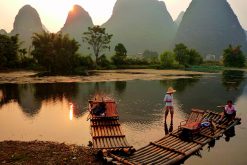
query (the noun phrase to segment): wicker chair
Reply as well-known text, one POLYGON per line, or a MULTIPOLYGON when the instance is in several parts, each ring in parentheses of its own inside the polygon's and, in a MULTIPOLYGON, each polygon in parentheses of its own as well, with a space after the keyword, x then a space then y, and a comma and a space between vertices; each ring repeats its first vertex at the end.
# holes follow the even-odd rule
POLYGON ((178 127, 179 130, 181 130, 181 135, 184 136, 190 136, 190 137, 193 141, 193 135, 198 134, 200 131, 201 127, 201 123, 204 117, 205 112, 202 110, 196 109, 192 109, 191 113, 188 119, 184 121, 182 121, 178 127))

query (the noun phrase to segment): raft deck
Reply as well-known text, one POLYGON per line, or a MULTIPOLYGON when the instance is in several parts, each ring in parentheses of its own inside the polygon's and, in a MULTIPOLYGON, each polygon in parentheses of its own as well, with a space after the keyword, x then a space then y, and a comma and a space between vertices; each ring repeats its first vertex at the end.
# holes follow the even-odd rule
MULTIPOLYGON (((224 132, 233 127, 239 123, 240 119, 236 119, 233 121, 228 121, 224 117, 222 124, 216 124, 216 129, 212 135, 210 128, 202 128, 199 134, 195 135, 192 140, 187 141, 180 139, 181 130, 176 130, 157 141, 151 143, 146 146, 139 149, 132 155, 128 157, 124 156, 119 156, 109 153, 110 158, 111 157, 120 163, 132 165, 137 164, 149 164, 166 165, 175 164, 181 162, 198 151, 205 145, 214 140, 222 136, 224 132)), ((205 118, 210 119, 217 121, 221 118, 219 113, 212 112, 207 110, 205 118)))
MULTIPOLYGON (((108 151, 124 151, 124 153, 129 153, 133 151, 133 147, 129 145, 123 132, 121 129, 119 121, 119 116, 117 110, 116 104, 114 100, 108 99, 109 100, 104 99, 104 103, 106 104, 106 108, 105 115, 103 116, 97 116, 90 113, 90 124, 92 139, 93 148, 98 150, 102 150, 104 149, 108 151)), ((89 111, 92 112, 92 111, 91 107, 95 104, 102 102, 103 101, 95 100, 90 100, 89 103, 89 111)))
POLYGON ((98 149, 105 149, 109 150, 116 149, 124 149, 133 148, 128 143, 125 136, 122 131, 120 127, 120 125, 118 119, 92 119, 90 122, 91 129, 92 135, 93 144, 93 148, 98 149))

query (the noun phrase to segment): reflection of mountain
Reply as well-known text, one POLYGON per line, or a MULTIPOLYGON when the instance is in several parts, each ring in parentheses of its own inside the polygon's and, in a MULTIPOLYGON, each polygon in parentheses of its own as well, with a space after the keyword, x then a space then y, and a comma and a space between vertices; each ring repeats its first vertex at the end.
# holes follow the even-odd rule
POLYGON ((26 115, 30 116, 34 116, 39 113, 41 106, 41 104, 42 100, 40 100, 34 97, 35 89, 33 85, 30 85, 26 84, 24 85, 20 85, 18 86, 19 92, 19 100, 18 102, 23 111, 26 115))
POLYGON ((232 90, 238 90, 239 87, 242 82, 245 78, 244 79, 244 74, 245 72, 244 71, 232 70, 225 70, 224 72, 223 70, 222 77, 222 84, 226 87, 227 91, 232 90))
MULTIPOLYGON (((182 105, 182 109, 176 109, 175 113, 180 110, 188 114, 192 108, 196 108, 216 110, 216 106, 219 105, 225 104, 225 101, 231 99, 235 102, 242 92, 242 90, 247 81, 242 77, 242 73, 238 72, 237 79, 231 78, 231 80, 240 81, 234 85, 238 85, 237 90, 228 90, 224 84, 224 80, 228 81, 227 76, 203 77, 199 79, 182 79, 158 81, 143 81, 139 80, 123 82, 81 83, 65 83, 43 84, 28 84, 24 85, 12 84, 0 84, 0 107, 13 101, 19 103, 21 109, 28 117, 37 115, 38 114, 43 103, 48 102, 53 102, 67 107, 68 105, 64 105, 64 100, 67 104, 67 101, 74 105, 74 116, 78 118, 85 114, 87 111, 88 100, 96 94, 104 94, 114 98, 117 102, 117 105, 120 116, 121 122, 143 123, 147 124, 158 121, 162 118, 163 99, 167 89, 169 86, 173 86, 177 91, 174 95, 175 102, 182 105)), ((227 75, 227 71, 223 74, 227 75)), ((231 76, 234 73, 230 73, 231 76)))

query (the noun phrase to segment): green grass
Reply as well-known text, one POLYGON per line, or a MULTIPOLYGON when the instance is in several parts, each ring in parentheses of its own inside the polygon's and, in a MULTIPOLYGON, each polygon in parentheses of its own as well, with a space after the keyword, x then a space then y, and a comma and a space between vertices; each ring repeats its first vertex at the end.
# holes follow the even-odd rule
POLYGON ((217 73, 225 69, 224 68, 223 66, 215 66, 217 65, 213 66, 214 65, 210 66, 191 66, 191 67, 186 69, 186 70, 193 71, 204 72, 217 73))

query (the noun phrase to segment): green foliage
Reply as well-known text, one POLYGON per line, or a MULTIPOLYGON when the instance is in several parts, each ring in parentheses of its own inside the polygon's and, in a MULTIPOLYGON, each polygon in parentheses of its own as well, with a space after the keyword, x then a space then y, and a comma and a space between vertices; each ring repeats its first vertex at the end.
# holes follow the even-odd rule
POLYGON ((98 63, 99 57, 101 56, 100 53, 106 49, 110 49, 110 45, 111 39, 113 35, 111 35, 105 32, 105 28, 101 28, 100 26, 94 26, 92 27, 88 27, 88 31, 86 32, 84 32, 84 36, 82 38, 84 43, 85 42, 89 44, 89 45, 93 50, 94 54, 96 58, 96 66, 98 63))
POLYGON ((119 56, 123 56, 126 57, 127 55, 127 51, 125 47, 122 43, 118 43, 115 47, 114 51, 115 49, 115 54, 119 56))
POLYGON ((189 58, 188 64, 191 65, 199 65, 203 63, 203 59, 201 55, 199 54, 200 53, 195 50, 195 49, 191 49, 187 51, 189 58))
POLYGON ((160 59, 161 67, 164 68, 173 68, 177 66, 178 64, 177 60, 176 62, 176 57, 174 53, 172 52, 167 51, 165 52, 164 53, 160 55, 160 59))
POLYGON ((115 53, 114 57, 113 55, 111 59, 114 65, 115 64, 116 66, 120 65, 122 65, 126 64, 127 52, 126 48, 125 47, 122 43, 118 43, 115 47, 115 53))
POLYGON ((79 56, 78 58, 80 67, 87 69, 94 69, 94 63, 91 57, 92 56, 79 56))
POLYGON ((143 54, 143 58, 148 61, 148 62, 152 64, 156 64, 159 63, 159 54, 157 52, 148 50, 145 50, 143 54))
POLYGON ((60 33, 54 34, 56 33, 49 33, 44 31, 42 34, 35 33, 33 37, 33 39, 32 43, 34 47, 34 50, 32 51, 32 55, 39 65, 43 66, 46 70, 52 73, 56 73, 67 74, 73 73, 74 69, 79 65, 78 58, 78 54, 76 53, 79 47, 79 44, 73 39, 69 39, 68 35, 63 35, 60 33))
POLYGON ((202 56, 194 49, 188 49, 187 46, 181 43, 180 44, 176 44, 175 49, 174 47, 174 51, 176 58, 176 59, 179 63, 181 65, 185 65, 183 66, 187 67, 191 65, 198 65, 202 64, 203 60, 202 56))
POLYGON ((105 57, 107 56, 103 55, 99 57, 98 61, 98 65, 104 68, 109 68, 110 66, 110 61, 105 57))
POLYGON ((126 64, 129 65, 149 65, 149 62, 146 60, 142 58, 136 58, 138 57, 134 58, 129 58, 131 57, 127 58, 126 59, 126 64))
POLYGON ((10 36, 0 34, 0 67, 6 67, 15 68, 18 64, 18 50, 19 48, 18 35, 12 36, 8 37, 10 36))
POLYGON ((188 51, 187 46, 183 45, 185 44, 179 43, 181 44, 176 44, 174 50, 173 50, 176 56, 176 60, 177 60, 179 64, 186 66, 188 64, 189 60, 188 51))
POLYGON ((229 67, 240 67, 240 68, 245 66, 245 64, 246 60, 244 55, 242 51, 241 50, 241 46, 232 47, 232 45, 228 45, 230 46, 224 50, 223 59, 224 66, 229 67))
POLYGON ((214 65, 209 66, 203 65, 205 66, 200 65, 202 66, 192 66, 189 68, 187 68, 187 70, 200 72, 204 72, 217 73, 223 70, 225 68, 222 66, 212 66, 214 65))

